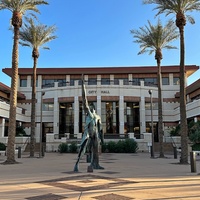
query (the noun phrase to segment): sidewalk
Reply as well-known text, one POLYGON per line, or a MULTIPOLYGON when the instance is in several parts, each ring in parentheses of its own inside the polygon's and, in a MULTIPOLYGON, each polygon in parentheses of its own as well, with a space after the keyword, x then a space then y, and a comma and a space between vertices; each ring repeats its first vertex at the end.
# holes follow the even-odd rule
MULTIPOLYGON (((159 158, 151 159, 149 153, 123 154, 100 154, 100 165, 104 167, 104 170, 96 170, 92 173, 87 173, 87 168, 88 164, 85 157, 80 161, 78 174, 73 172, 73 168, 77 158, 77 154, 46 153, 44 158, 31 158, 23 154, 21 159, 15 158, 20 164, 10 165, 0 165, 0 200, 20 200, 24 199, 33 200, 57 200, 61 199, 74 200, 135 200, 179 200, 183 199, 192 200, 200 199, 200 156, 197 156, 197 160, 196 164, 197 172, 192 174, 190 165, 182 165, 178 164, 179 159, 174 159, 172 155, 166 155, 167 158, 159 158)), ((7 158, 0 156, 0 164, 7 158)))

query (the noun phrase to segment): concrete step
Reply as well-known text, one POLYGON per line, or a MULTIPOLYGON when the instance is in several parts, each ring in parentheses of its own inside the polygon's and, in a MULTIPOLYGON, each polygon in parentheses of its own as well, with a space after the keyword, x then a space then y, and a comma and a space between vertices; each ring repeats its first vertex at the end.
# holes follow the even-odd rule
MULTIPOLYGON (((39 152, 40 150, 40 143, 36 143, 35 146, 35 152, 39 152)), ((26 152, 30 152, 30 144, 29 142, 26 146, 25 150, 23 151, 26 152)))
MULTIPOLYGON (((164 142, 163 144, 163 148, 164 152, 170 153, 174 153, 172 152, 174 151, 172 143, 168 143, 164 142)), ((160 143, 159 142, 155 142, 154 145, 154 150, 155 152, 159 152, 160 150, 159 151, 160 147, 160 143)))

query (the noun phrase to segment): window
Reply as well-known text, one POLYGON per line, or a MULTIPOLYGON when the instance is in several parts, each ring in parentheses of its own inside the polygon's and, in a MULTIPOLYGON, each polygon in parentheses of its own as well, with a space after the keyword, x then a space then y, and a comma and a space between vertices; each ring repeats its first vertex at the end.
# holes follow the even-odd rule
POLYGON ((101 85, 110 85, 110 79, 108 78, 102 78, 101 81, 101 85))
MULTIPOLYGON (((31 78, 31 86, 33 86, 33 80, 31 78)), ((38 87, 38 80, 36 80, 36 87, 38 87)))
POLYGON ((129 85, 129 81, 128 78, 124 78, 123 81, 123 85, 129 85))
POLYGON ((47 80, 42 80, 42 88, 45 88, 54 87, 54 80, 53 79, 49 79, 47 80))
POLYGON ((66 133, 70 133, 70 135, 74 134, 74 103, 60 103, 59 110, 59 135, 60 137, 64 137, 65 132, 66 133))
MULTIPOLYGON (((153 102, 152 105, 152 109, 154 110, 158 110, 158 103, 157 102, 153 102)), ((151 103, 147 103, 149 102, 145 103, 145 109, 147 110, 151 110, 151 103)))
POLYGON ((174 77, 173 80, 173 85, 179 85, 180 84, 180 80, 179 77, 174 77))
POLYGON ((20 87, 27 87, 27 79, 20 79, 20 87))
POLYGON ((140 85, 140 81, 144 81, 144 79, 140 78, 133 78, 132 81, 132 85, 138 85, 139 86, 140 85))
POLYGON ((53 133, 53 123, 49 122, 51 123, 43 123, 45 135, 47 134, 45 133, 53 133))
POLYGON ((162 80, 162 85, 169 85, 169 78, 167 77, 163 77, 162 80))
POLYGON ((78 85, 81 85, 82 80, 78 79, 70 79, 70 86, 74 86, 75 85, 75 81, 78 81, 78 85))
POLYGON ((43 103, 42 107, 43 105, 43 109, 41 110, 46 111, 53 111, 54 109, 54 104, 52 103, 43 103))
POLYGON ((58 85, 59 87, 67 85, 66 84, 66 80, 64 79, 43 79, 42 82, 42 88, 45 88, 54 87, 54 82, 58 82, 58 85))
POLYGON ((88 85, 97 85, 97 79, 95 78, 89 78, 88 81, 88 85))
POLYGON ((125 102, 124 105, 124 133, 126 134, 130 132, 135 134, 136 138, 140 138, 140 115, 139 106, 139 102, 125 102))
POLYGON ((120 79, 116 78, 114 80, 114 85, 119 85, 119 80, 120 79))
POLYGON ((158 123, 157 122, 153 122, 153 126, 152 126, 151 122, 146 122, 146 132, 148 133, 152 133, 152 129, 153 127, 154 136, 154 142, 159 142, 158 129, 158 123))
POLYGON ((70 79, 70 86, 74 86, 75 84, 75 80, 74 79, 70 79))
POLYGON ((55 82, 58 82, 58 87, 61 87, 66 86, 66 80, 64 79, 57 79, 59 80, 55 80, 55 82))
POLYGON ((147 86, 157 86, 157 78, 144 78, 144 85, 147 86))
POLYGON ((118 102, 101 102, 101 119, 103 130, 105 130, 105 133, 110 134, 118 134, 119 132, 119 109, 118 102))

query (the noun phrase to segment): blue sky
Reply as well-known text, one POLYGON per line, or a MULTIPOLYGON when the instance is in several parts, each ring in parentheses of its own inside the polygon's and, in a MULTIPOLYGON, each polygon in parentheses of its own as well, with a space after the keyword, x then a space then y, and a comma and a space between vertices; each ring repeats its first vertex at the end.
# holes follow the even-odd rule
MULTIPOLYGON (((37 15, 40 22, 47 25, 56 25, 57 29, 56 34, 58 38, 48 43, 49 50, 40 49, 40 56, 38 62, 38 68, 69 67, 94 67, 98 66, 102 67, 119 66, 156 66, 156 61, 153 55, 144 54, 142 55, 136 55, 139 51, 139 45, 133 42, 133 38, 129 30, 136 29, 147 24, 147 20, 150 20, 153 25, 158 21, 155 17, 156 11, 152 11, 154 5, 143 5, 141 0, 48 0, 49 6, 39 6, 41 14, 37 15)), ((10 25, 10 19, 12 15, 10 11, 5 10, 0 12, 1 23, 0 52, 1 57, 0 62, 0 81, 10 86, 10 79, 2 72, 2 68, 11 67, 11 61, 13 41, 12 32, 8 30, 10 25)), ((192 25, 188 22, 185 28, 185 38, 186 54, 185 65, 189 64, 200 65, 200 52, 198 48, 200 41, 200 13, 195 12, 190 14, 195 18, 196 23, 192 25)), ((31 56, 31 48, 19 46, 19 68, 27 67, 32 69, 33 63, 31 56)), ((179 49, 175 50, 163 50, 163 56, 162 65, 179 65, 179 49)), ((188 83, 196 81, 200 76, 199 70, 189 78, 188 83)), ((167 17, 161 14, 161 19, 165 24, 167 19, 172 18, 175 20, 174 15, 167 17)), ((179 48, 179 39, 173 43, 179 48)))

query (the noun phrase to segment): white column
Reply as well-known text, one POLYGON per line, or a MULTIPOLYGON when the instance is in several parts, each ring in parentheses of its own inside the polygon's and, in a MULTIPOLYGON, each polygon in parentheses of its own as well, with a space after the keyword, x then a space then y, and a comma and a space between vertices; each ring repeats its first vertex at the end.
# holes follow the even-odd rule
POLYGON ((36 121, 37 121, 35 129, 35 136, 37 144, 39 141, 40 143, 40 135, 41 125, 42 127, 41 120, 43 123, 44 119, 43 115, 44 113, 43 108, 41 100, 43 100, 42 94, 43 95, 44 95, 46 94, 42 92, 42 89, 41 91, 37 93, 37 102, 36 109, 37 117, 36 121), (42 116, 42 120, 41 118, 42 116))
POLYGON ((145 111, 145 100, 144 96, 141 96, 140 107, 140 134, 147 132, 146 131, 146 126, 145 111))
POLYGON ((58 87, 58 82, 55 82, 54 85, 55 88, 54 93, 54 118, 53 116, 54 120, 53 125, 53 130, 54 134, 58 134, 59 132, 59 109, 58 94, 57 95, 58 87))
POLYGON ((114 75, 111 74, 110 77, 110 84, 113 85, 114 85, 114 75))
POLYGON ((169 74, 169 85, 173 85, 173 74, 169 74))
POLYGON ((5 125, 5 119, 3 118, 1 118, 0 123, 0 138, 3 137, 4 137, 5 125))
POLYGON ((31 76, 27 76, 27 87, 32 87, 31 81, 32 82, 31 76))
POLYGON ((120 124, 119 130, 120 134, 124 134, 124 96, 120 96, 119 103, 119 124, 120 122, 119 126, 120 124))
POLYGON ((38 75, 38 88, 42 88, 42 75, 38 75))
POLYGON ((79 105, 78 96, 75 96, 74 99, 74 134, 80 133, 79 132, 79 105))
POLYGON ((123 84, 123 80, 119 80, 119 88, 120 86, 119 93, 119 132, 120 134, 124 134, 124 95, 123 84))
MULTIPOLYGON (((40 123, 36 123, 35 131, 36 135, 35 134, 36 143, 39 143, 40 141, 40 123)), ((29 133, 30 131, 31 127, 30 129, 29 127, 29 133)))
POLYGON ((101 117, 101 96, 97 96, 97 107, 96 111, 99 116, 101 117))

